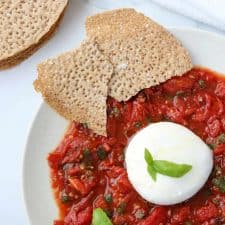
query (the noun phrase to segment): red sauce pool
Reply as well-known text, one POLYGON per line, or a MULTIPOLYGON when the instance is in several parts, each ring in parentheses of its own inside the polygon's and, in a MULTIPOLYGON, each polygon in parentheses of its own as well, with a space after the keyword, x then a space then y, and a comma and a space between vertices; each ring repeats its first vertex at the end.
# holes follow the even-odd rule
POLYGON ((53 188, 60 211, 61 219, 54 221, 54 225, 91 225, 92 214, 93 208, 103 208, 115 225, 198 225, 225 225, 225 79, 212 71, 200 68, 195 68, 181 77, 175 77, 162 84, 142 91, 130 100, 126 102, 119 102, 109 97, 107 101, 108 109, 107 108, 108 120, 107 127, 108 137, 96 136, 83 124, 72 123, 63 139, 55 151, 48 156, 48 160, 51 172, 51 180, 53 188), (124 150, 130 136, 150 123, 159 121, 170 121, 181 124, 190 129, 210 145, 214 154, 214 169, 207 183, 193 198, 180 204, 171 206, 160 206, 149 203, 140 197, 128 180, 126 171, 124 167, 124 150))

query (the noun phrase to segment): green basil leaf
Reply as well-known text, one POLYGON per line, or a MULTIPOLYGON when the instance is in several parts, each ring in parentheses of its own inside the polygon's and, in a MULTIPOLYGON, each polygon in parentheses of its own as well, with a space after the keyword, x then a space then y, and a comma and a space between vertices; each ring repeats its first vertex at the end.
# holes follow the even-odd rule
POLYGON ((172 177, 181 177, 185 175, 187 173, 192 169, 192 166, 187 164, 178 164, 164 160, 154 160, 153 162, 153 166, 156 171, 157 172, 164 175, 172 177))
POLYGON ((146 147, 145 149, 144 156, 145 160, 148 165, 152 165, 153 163, 153 158, 150 152, 146 147))
POLYGON ((148 165, 147 168, 147 170, 149 174, 155 182, 156 180, 157 176, 156 178, 157 174, 153 166, 152 165, 148 165))
POLYGON ((65 194, 63 194, 60 199, 62 203, 67 203, 71 201, 71 200, 70 196, 69 196, 65 194))
POLYGON ((207 87, 206 86, 206 84, 204 80, 200 79, 198 82, 200 87, 203 88, 207 87))
POLYGON ((219 188, 219 190, 223 193, 225 193, 225 177, 217 177, 219 178, 214 178, 212 181, 213 184, 218 188, 219 188))
POLYGON ((99 147, 97 150, 97 155, 100 160, 104 160, 107 156, 107 152, 103 149, 105 148, 99 147))
POLYGON ((221 134, 218 136, 217 135, 216 141, 217 146, 218 145, 224 143, 225 143, 225 134, 223 133, 221 134))
POLYGON ((117 213, 120 215, 124 214, 125 210, 126 210, 126 206, 127 206, 126 202, 121 202, 117 208, 117 213))
POLYGON ((113 225, 111 221, 108 217, 106 213, 101 208, 98 208, 94 209, 93 213, 92 224, 95 225, 113 225))
POLYGON ((108 203, 112 203, 113 199, 112 198, 112 194, 106 194, 104 197, 105 201, 108 203))
POLYGON ((137 121, 135 124, 136 129, 137 128, 140 128, 142 126, 142 122, 141 121, 137 121))

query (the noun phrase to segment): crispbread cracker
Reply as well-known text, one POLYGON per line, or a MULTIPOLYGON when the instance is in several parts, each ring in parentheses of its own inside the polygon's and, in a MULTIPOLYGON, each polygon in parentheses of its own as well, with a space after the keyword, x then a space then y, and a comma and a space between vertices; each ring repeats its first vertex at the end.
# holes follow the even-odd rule
POLYGON ((106 106, 106 100, 108 92, 108 83, 113 72, 113 67, 103 54, 99 51, 96 43, 92 40, 88 40, 82 44, 79 48, 73 51, 63 54, 56 58, 47 60, 38 66, 38 78, 34 83, 35 89, 41 93, 46 102, 65 118, 69 120, 74 120, 81 123, 87 123, 89 127, 96 133, 100 135, 106 135, 106 125, 107 121, 106 106))
POLYGON ((162 27, 150 19, 132 9, 119 9, 95 15, 87 18, 86 23, 86 28, 88 37, 96 37, 100 50, 109 57, 109 59, 114 66, 114 73, 109 85, 109 95, 113 97, 119 101, 123 101, 127 100, 136 94, 141 90, 148 87, 156 85, 169 79, 174 76, 178 76, 183 74, 192 68, 191 59, 187 51, 174 36, 162 27))
POLYGON ((0 69, 4 69, 17 64, 32 54, 36 50, 40 47, 40 45, 50 38, 58 26, 69 0, 42 0, 38 1, 30 0, 10 0, 8 1, 0 0, 0 50, 0 69))

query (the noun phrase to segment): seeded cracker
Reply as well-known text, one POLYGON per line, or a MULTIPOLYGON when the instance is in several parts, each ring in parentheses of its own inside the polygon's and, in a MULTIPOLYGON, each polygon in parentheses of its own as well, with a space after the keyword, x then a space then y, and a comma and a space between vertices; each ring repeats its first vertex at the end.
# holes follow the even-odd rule
POLYGON ((180 76, 192 68, 191 59, 187 51, 176 38, 161 26, 142 14, 132 9, 119 9, 95 15, 87 18, 86 23, 86 29, 88 37, 96 37, 100 49, 104 54, 108 56, 114 67, 114 73, 109 84, 109 95, 113 97, 119 101, 123 101, 127 100, 136 94, 141 90, 158 84, 167 80, 174 76, 180 76))
POLYGON ((95 42, 88 40, 81 45, 78 49, 61 55, 56 58, 47 60, 38 66, 38 78, 34 83, 35 89, 41 93, 46 102, 60 114, 67 119, 82 123, 87 123, 89 128, 90 128, 96 133, 100 135, 106 135, 106 126, 107 120, 106 107, 106 100, 108 92, 108 83, 113 72, 113 66, 99 50, 95 42))
POLYGON ((68 3, 68 0, 0 0, 0 69, 5 69, 19 63, 23 60, 28 57, 32 54, 39 48, 41 44, 48 40, 52 35, 58 26, 63 16, 66 7, 68 3))

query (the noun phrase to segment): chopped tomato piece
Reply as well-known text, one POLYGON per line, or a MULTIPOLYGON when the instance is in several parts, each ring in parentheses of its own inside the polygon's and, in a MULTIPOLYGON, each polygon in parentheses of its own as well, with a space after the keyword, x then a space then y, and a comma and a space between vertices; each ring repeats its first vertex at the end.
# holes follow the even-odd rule
POLYGON ((225 153, 225 144, 221 144, 219 145, 215 148, 213 152, 214 152, 214 155, 220 155, 224 153, 225 153))
POLYGON ((104 198, 103 194, 102 194, 98 196, 93 203, 94 208, 99 208, 106 209, 107 207, 107 203, 104 198))
POLYGON ((194 80, 187 77, 176 77, 174 78, 169 80, 163 84, 163 87, 166 92, 171 94, 175 94, 179 91, 184 91, 192 88, 193 86, 195 81, 194 80))
POLYGON ((183 207, 178 210, 173 216, 172 218, 172 222, 176 223, 180 223, 188 219, 188 218, 190 214, 190 207, 186 206, 188 207, 183 207))
POLYGON ((88 207, 82 211, 78 213, 77 218, 77 220, 76 225, 89 225, 91 223, 92 217, 92 207, 88 207))
POLYGON ((163 207, 159 207, 155 208, 151 214, 144 220, 137 224, 140 225, 160 225, 161 223, 164 224, 166 222, 167 218, 167 210, 163 207))
POLYGON ((55 220, 54 223, 54 225, 64 225, 64 222, 63 221, 55 220))
POLYGON ((215 137, 219 135, 221 129, 221 125, 220 121, 216 118, 212 118, 212 116, 208 121, 207 123, 208 125, 207 129, 208 127, 208 132, 211 137, 215 137))
POLYGON ((87 194, 87 191, 85 186, 79 179, 75 178, 70 178, 69 181, 70 183, 76 190, 77 191, 81 193, 83 195, 87 194))
POLYGON ((217 85, 215 90, 215 94, 220 97, 225 97, 225 83, 220 81, 217 83, 217 85))
POLYGON ((208 220, 212 218, 215 218, 218 214, 218 213, 217 209, 215 205, 211 203, 210 203, 206 206, 204 206, 197 210, 196 213, 197 219, 199 222, 203 222, 208 220))

